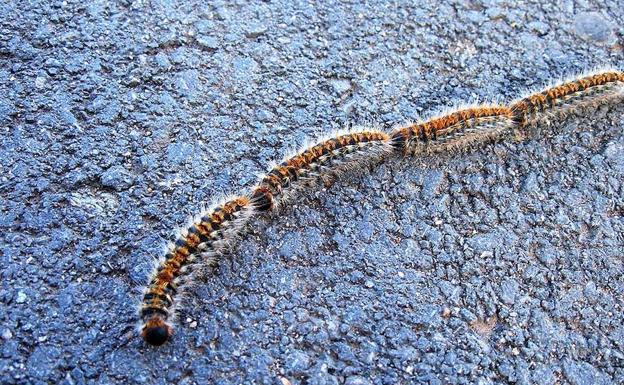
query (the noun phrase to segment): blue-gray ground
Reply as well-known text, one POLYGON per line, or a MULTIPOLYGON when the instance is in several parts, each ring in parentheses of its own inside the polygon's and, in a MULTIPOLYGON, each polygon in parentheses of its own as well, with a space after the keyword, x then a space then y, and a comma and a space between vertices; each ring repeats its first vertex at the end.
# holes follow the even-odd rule
POLYGON ((317 191, 308 191, 274 218, 257 219, 215 273, 189 290, 173 342, 159 349, 148 347, 135 335, 136 307, 153 260, 176 228, 213 197, 249 186, 268 163, 319 134, 353 124, 377 124, 387 128, 463 100, 508 100, 557 76, 607 64, 624 66, 624 8, 616 1, 543 2, 487 1, 446 4, 404 1, 369 5, 283 1, 257 3, 145 1, 3 1, 0 5, 0 182, 1 206, 0 383, 5 384, 341 384, 473 383, 604 384, 624 382, 624 107, 603 107, 543 126, 528 138, 485 145, 466 153, 388 160, 317 191))

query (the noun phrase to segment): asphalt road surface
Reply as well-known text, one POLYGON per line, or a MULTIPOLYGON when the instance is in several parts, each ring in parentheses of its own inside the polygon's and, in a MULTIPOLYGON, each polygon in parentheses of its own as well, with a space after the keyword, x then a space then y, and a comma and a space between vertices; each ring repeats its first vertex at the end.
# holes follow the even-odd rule
POLYGON ((539 126, 532 134, 445 154, 389 159, 347 175, 333 184, 304 191, 277 215, 255 219, 215 272, 189 289, 171 342, 160 348, 147 347, 137 335, 137 307, 153 261, 177 229, 206 202, 252 185, 268 165, 313 138, 355 124, 387 128, 426 116, 453 105, 478 100, 508 101, 553 79, 606 65, 624 67, 624 7, 617 1, 485 1, 448 3, 399 1, 360 5, 355 2, 298 2, 50 1, 1 1, 0 7, 0 382, 4 384, 349 384, 623 384, 624 378, 624 104, 593 108, 539 126))

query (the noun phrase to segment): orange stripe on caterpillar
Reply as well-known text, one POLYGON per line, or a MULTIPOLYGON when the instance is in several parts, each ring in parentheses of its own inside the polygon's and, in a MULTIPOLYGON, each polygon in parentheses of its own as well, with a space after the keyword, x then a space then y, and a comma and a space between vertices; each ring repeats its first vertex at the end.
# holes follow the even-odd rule
POLYGON ((274 207, 277 200, 282 198, 287 189, 304 182, 310 181, 330 172, 334 172, 365 158, 373 159, 378 155, 391 150, 390 143, 390 136, 384 132, 371 130, 343 133, 321 141, 286 159, 269 171, 261 180, 258 186, 253 189, 251 197, 253 206, 259 211, 269 211, 274 207))
POLYGON ((575 79, 560 83, 524 97, 512 103, 510 107, 514 114, 514 119, 520 128, 544 118, 548 118, 549 113, 566 112, 580 106, 601 103, 612 98, 624 95, 624 73, 616 70, 607 70, 581 76, 575 79))
POLYGON ((415 124, 396 128, 391 133, 393 146, 397 149, 410 153, 424 146, 434 148, 443 144, 447 144, 452 140, 477 139, 481 137, 488 138, 493 136, 512 127, 514 123, 511 109, 505 106, 495 105, 479 105, 453 110, 449 112, 415 124))
POLYGON ((173 245, 169 248, 153 276, 144 294, 140 314, 143 323, 140 329, 141 335, 146 342, 152 345, 161 345, 167 341, 173 333, 173 329, 169 321, 172 317, 175 303, 175 297, 179 290, 179 286, 193 271, 192 267, 198 259, 203 259, 217 255, 231 235, 235 234, 240 227, 241 216, 245 217, 244 212, 249 206, 249 199, 245 197, 237 197, 203 213, 181 233, 173 245))

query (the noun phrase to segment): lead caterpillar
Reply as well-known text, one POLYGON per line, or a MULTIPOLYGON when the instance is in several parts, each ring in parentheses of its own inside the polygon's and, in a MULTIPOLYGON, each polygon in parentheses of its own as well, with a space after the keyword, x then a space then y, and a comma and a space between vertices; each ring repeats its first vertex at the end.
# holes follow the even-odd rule
POLYGON ((624 73, 616 70, 604 70, 575 78, 522 97, 508 105, 484 104, 460 108, 411 125, 397 127, 388 133, 378 130, 359 130, 344 132, 318 142, 285 159, 260 178, 259 183, 243 195, 225 200, 197 216, 167 249, 154 272, 145 290, 139 313, 141 319, 140 334, 146 342, 152 345, 162 345, 172 336, 177 296, 184 285, 202 266, 214 264, 252 216, 273 210, 301 186, 333 173, 394 153, 416 154, 420 152, 445 150, 467 141, 490 140, 515 129, 522 129, 559 114, 565 114, 579 107, 604 103, 624 95, 624 73))
POLYGON ((209 265, 217 262, 223 251, 236 237, 240 230, 254 214, 271 211, 288 198, 289 194, 304 184, 311 182, 331 172, 336 172, 354 165, 363 160, 382 155, 392 150, 390 135, 376 130, 364 130, 340 133, 340 135, 323 140, 291 157, 287 158, 268 172, 248 194, 225 200, 197 216, 184 230, 180 231, 175 242, 168 246, 145 291, 139 313, 141 319, 140 334, 147 343, 158 346, 166 342, 171 336, 173 332, 172 322, 175 318, 175 308, 180 292, 202 265, 209 265))

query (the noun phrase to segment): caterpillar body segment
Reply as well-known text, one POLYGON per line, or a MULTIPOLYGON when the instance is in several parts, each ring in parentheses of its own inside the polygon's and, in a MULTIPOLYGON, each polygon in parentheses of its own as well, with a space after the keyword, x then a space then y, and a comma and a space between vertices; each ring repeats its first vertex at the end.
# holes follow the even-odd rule
POLYGON ((512 110, 506 106, 484 104, 457 109, 421 122, 396 128, 391 132, 392 144, 395 148, 411 155, 422 150, 435 150, 443 148, 447 145, 459 142, 473 141, 495 137, 505 131, 510 130, 514 125, 512 110))
POLYGON ((248 197, 236 197, 203 212, 192 221, 185 230, 181 231, 175 242, 169 246, 155 271, 145 291, 139 313, 142 323, 140 330, 141 335, 146 342, 152 345, 161 345, 169 339, 173 332, 171 322, 174 317, 174 311, 177 297, 183 285, 198 269, 210 264, 219 256, 223 248, 236 234, 251 214, 251 209, 248 197))
POLYGON ((624 72, 613 70, 605 70, 581 76, 571 80, 563 82, 528 95, 517 100, 510 105, 514 115, 514 119, 520 128, 548 118, 554 114, 558 114, 568 112, 578 107, 603 103, 611 99, 624 96, 624 72))
POLYGON ((268 172, 253 190, 251 196, 252 205, 259 211, 270 211, 281 201, 285 200, 292 191, 305 184, 328 176, 353 166, 362 161, 372 160, 392 151, 391 138, 387 133, 375 130, 347 132, 322 140, 293 156, 287 158, 268 172))

